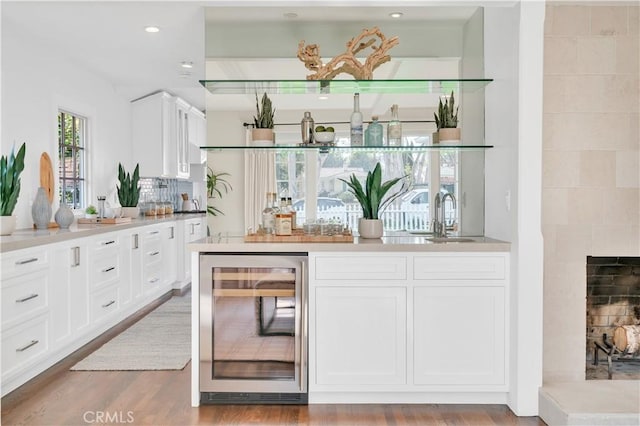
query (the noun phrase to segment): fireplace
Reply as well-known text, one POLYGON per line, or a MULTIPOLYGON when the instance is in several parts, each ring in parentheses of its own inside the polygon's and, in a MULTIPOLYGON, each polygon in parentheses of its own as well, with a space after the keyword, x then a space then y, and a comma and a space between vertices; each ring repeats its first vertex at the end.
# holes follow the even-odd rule
POLYGON ((640 332, 640 257, 601 257, 587 256, 587 280, 586 379, 614 379, 635 380, 640 379, 640 350, 634 342, 640 332), (615 336, 617 345, 613 345, 615 336), (625 333, 629 333, 628 339, 625 333))

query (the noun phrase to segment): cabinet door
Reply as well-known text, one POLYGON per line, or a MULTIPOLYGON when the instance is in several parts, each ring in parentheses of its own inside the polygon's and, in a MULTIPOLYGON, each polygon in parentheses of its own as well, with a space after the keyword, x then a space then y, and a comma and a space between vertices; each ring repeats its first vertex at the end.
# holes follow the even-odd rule
POLYGON ((163 284, 169 286, 173 284, 177 279, 177 244, 175 223, 164 226, 162 230, 163 272, 163 284))
POLYGON ((185 102, 178 98, 175 103, 174 118, 173 117, 174 128, 172 132, 175 139, 177 167, 177 177, 188 179, 190 175, 189 164, 189 112, 190 106, 185 102))
POLYGON ((420 385, 500 385, 505 383, 505 304, 503 287, 415 287, 414 292, 414 383, 420 385))
POLYGON ((200 164, 206 162, 206 151, 201 151, 200 147, 206 145, 206 121, 203 113, 192 106, 189 112, 189 130, 188 134, 189 162, 192 164, 196 163, 200 164))
POLYGON ((132 124, 133 156, 140 165, 140 171, 143 176, 161 176, 176 177, 175 167, 171 171, 169 158, 175 159, 175 150, 171 151, 170 143, 171 129, 170 123, 171 95, 165 92, 161 92, 143 98, 132 103, 132 124))
POLYGON ((315 349, 316 385, 382 385, 406 383, 406 287, 318 287, 315 291, 315 332, 316 340, 315 349))

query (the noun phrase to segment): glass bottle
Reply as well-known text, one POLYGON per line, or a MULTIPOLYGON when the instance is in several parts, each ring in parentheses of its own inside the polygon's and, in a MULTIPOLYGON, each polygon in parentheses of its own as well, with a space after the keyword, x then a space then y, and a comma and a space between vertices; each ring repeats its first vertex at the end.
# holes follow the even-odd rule
POLYGON ((350 142, 351 146, 363 146, 363 116, 360 111, 359 104, 359 93, 354 93, 354 108, 350 120, 350 142))
POLYGON ((391 108, 392 118, 388 124, 387 131, 387 140, 389 146, 402 146, 402 125, 398 118, 398 104, 393 104, 391 108))
POLYGON ((383 146, 383 126, 378 121, 378 115, 372 116, 372 122, 368 126, 365 132, 365 146, 383 146))
POLYGON ((291 222, 292 230, 298 229, 297 228, 297 222, 296 224, 297 218, 297 213, 295 209, 293 208, 292 203, 292 199, 291 197, 287 197, 287 209, 288 211, 291 215, 291 222))
POLYGON ((277 211, 275 206, 276 194, 272 192, 267 192, 267 196, 266 205, 262 212, 262 226, 266 234, 273 234, 275 226, 275 215, 277 211))

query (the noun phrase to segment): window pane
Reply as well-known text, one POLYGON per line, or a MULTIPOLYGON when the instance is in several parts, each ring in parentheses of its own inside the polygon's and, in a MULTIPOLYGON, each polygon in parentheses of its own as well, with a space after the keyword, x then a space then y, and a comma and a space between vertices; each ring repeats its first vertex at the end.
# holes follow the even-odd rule
POLYGON ((85 153, 84 149, 80 148, 86 146, 86 119, 67 112, 60 111, 58 114, 58 139, 59 181, 60 194, 61 200, 65 202, 72 208, 81 208, 85 207, 85 187, 84 189, 86 174, 85 153))

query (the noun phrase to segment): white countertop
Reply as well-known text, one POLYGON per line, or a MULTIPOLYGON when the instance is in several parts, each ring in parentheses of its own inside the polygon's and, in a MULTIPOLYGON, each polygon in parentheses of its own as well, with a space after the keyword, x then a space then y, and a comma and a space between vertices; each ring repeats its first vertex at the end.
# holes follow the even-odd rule
POLYGON ((9 236, 4 236, 0 237, 0 252, 6 252, 33 247, 41 245, 54 243, 116 231, 170 221, 181 221, 199 217, 206 218, 205 213, 194 213, 192 214, 178 214, 163 216, 159 216, 154 218, 140 217, 129 222, 116 224, 85 224, 79 225, 74 222, 69 229, 51 228, 46 230, 24 229, 19 229, 15 231, 9 236))
POLYGON ((254 242, 246 243, 243 236, 231 236, 221 235, 209 237, 194 242, 188 245, 191 251, 202 252, 239 252, 243 253, 256 252, 376 252, 384 251, 405 252, 506 252, 510 251, 511 243, 486 237, 467 237, 473 242, 434 242, 428 241, 426 236, 419 236, 407 234, 398 233, 377 239, 367 239, 355 238, 353 243, 288 243, 254 242))

